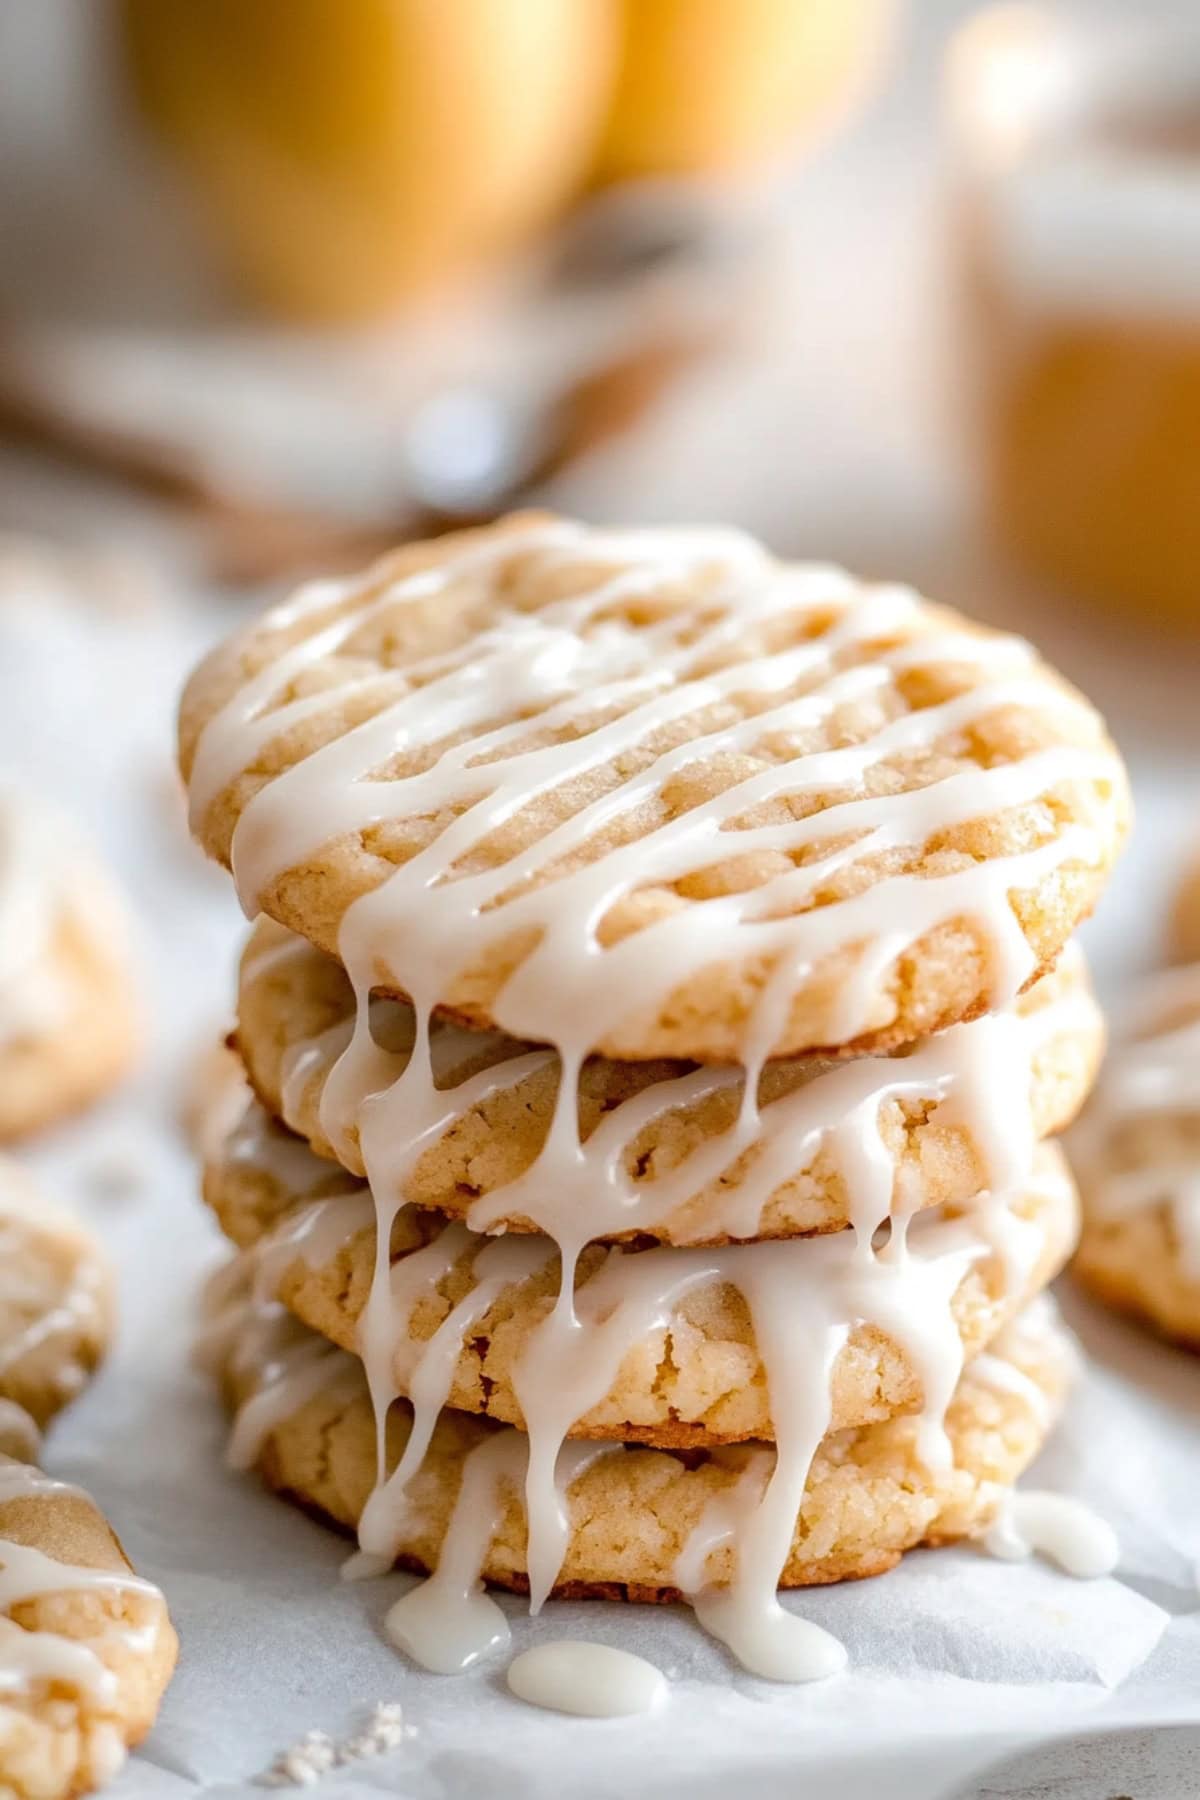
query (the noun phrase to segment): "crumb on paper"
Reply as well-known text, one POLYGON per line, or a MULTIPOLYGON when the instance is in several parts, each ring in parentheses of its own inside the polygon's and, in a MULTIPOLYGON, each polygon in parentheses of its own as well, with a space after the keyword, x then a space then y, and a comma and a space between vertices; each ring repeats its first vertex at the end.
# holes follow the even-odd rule
POLYGON ((405 1739, 414 1735, 413 1728, 404 1724, 402 1707, 399 1702, 376 1703, 363 1730, 343 1741, 337 1748, 339 1763, 349 1763, 371 1757, 385 1754, 399 1746, 405 1739))
POLYGON ((334 1768, 390 1753, 415 1734, 414 1728, 404 1723, 402 1706, 397 1702, 380 1702, 375 1705, 362 1729, 341 1740, 335 1740, 326 1732, 315 1729, 308 1732, 293 1745, 278 1754, 271 1766, 259 1779, 259 1785, 273 1787, 314 1785, 334 1768))
POLYGON ((334 1742, 327 1733, 319 1730, 311 1730, 294 1744, 278 1754, 269 1769, 259 1778, 261 1785, 275 1787, 312 1785, 335 1766, 336 1752, 334 1742))

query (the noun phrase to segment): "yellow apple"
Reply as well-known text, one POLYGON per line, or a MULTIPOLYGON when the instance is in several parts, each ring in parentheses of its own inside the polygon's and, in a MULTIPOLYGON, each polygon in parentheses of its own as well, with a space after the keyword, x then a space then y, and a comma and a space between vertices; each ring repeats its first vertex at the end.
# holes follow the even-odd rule
POLYGON ((236 273, 267 303, 288 314, 339 319, 379 311, 533 229, 567 203, 587 175, 609 95, 619 40, 618 0, 120 0, 123 37, 135 91, 147 117, 178 153, 236 273))

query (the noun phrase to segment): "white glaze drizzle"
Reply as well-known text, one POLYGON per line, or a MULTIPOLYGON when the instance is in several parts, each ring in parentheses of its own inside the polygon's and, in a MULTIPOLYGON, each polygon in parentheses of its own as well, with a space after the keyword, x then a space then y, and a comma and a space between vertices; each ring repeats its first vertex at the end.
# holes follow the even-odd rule
POLYGON ((1089 1214, 1102 1223, 1163 1205, 1168 1209, 1185 1277, 1200 1284, 1200 968, 1199 964, 1161 972, 1145 980, 1136 994, 1121 1038, 1107 1059, 1093 1098, 1072 1136, 1089 1214), (1120 1166, 1121 1133, 1142 1123, 1158 1123, 1164 1142, 1157 1154, 1152 1146, 1143 1164, 1120 1166))
POLYGON ((307 1146, 290 1131, 280 1127, 253 1097, 244 1098, 236 1123, 213 1148, 213 1154, 232 1167, 263 1175, 270 1182, 295 1193, 315 1192, 319 1184, 324 1189, 350 1193, 359 1185, 349 1174, 343 1178, 339 1166, 313 1156, 307 1146))
MULTIPOLYGON (((201 735, 190 782, 195 819, 268 741, 348 693, 379 682, 352 662, 346 685, 271 704, 371 620, 401 600, 426 600, 522 548, 567 567, 580 556, 617 567, 589 591, 530 612, 504 611, 465 648, 407 669, 404 696, 264 785, 241 813, 232 852, 240 892, 249 911, 279 874, 331 839, 386 819, 458 812, 443 834, 350 910, 339 947, 357 986, 388 970, 405 991, 447 987, 465 957, 525 926, 543 935, 501 994, 494 1016, 507 1029, 560 1045, 578 1037, 580 1011, 595 1042, 632 1010, 697 974, 736 930, 744 953, 782 956, 786 989, 826 953, 875 937, 854 976, 833 1041, 854 1034, 878 976, 911 938, 964 913, 983 922, 996 960, 994 1001, 1003 1005, 1030 975, 1034 962, 1006 896, 1074 857, 1095 860, 1093 833, 1073 827, 1015 856, 936 876, 898 878, 799 916, 777 916, 816 894, 834 871, 887 848, 919 845, 954 825, 1030 801, 1070 779, 1116 779, 1112 758, 1063 746, 1010 763, 956 773, 904 793, 856 797, 789 823, 743 827, 723 846, 721 828, 773 797, 832 794, 855 784, 890 754, 931 747, 1007 706, 1094 716, 1043 678, 1020 641, 953 630, 878 652, 864 667, 840 668, 838 653, 914 627, 921 605, 906 589, 860 587, 836 570, 783 567, 740 535, 688 532, 587 534, 559 523, 474 547, 446 565, 409 578, 292 644, 230 699, 201 735), (869 740, 775 764, 595 861, 513 896, 510 891, 655 795, 686 768, 828 718, 837 705, 885 690, 896 672, 941 663, 974 666, 992 677, 944 702, 892 718, 869 740), (617 790, 585 806, 499 868, 458 874, 462 858, 538 793, 551 793, 641 743, 653 729, 735 696, 756 695, 768 708, 665 751, 617 790), (714 862, 722 849, 789 851, 826 840, 841 846, 745 892, 694 905, 599 952, 594 928, 620 897, 655 880, 672 881, 714 862), (617 617, 618 605, 715 562, 726 578, 719 592, 637 630, 617 617), (819 637, 739 663, 727 659, 750 631, 808 612, 834 619, 819 637), (453 732, 468 734, 417 775, 389 781, 367 779, 401 746, 442 746, 453 732), (544 732, 603 719, 580 736, 528 749, 532 712, 544 732)), ((278 627, 353 589, 326 589, 271 616, 278 627)))
MULTIPOLYGON (((867 1255, 851 1234, 690 1250, 663 1247, 635 1252, 614 1249, 575 1293, 570 1311, 561 1302, 532 1332, 512 1378, 529 1437, 487 1456, 520 1460, 525 1491, 531 1606, 536 1612, 556 1580, 570 1534, 562 1474, 567 1432, 608 1393, 629 1350, 670 1321, 686 1294, 709 1283, 731 1283, 750 1307, 776 1425, 777 1460, 742 1549, 737 1607, 717 1635, 749 1643, 751 1614, 774 1618, 776 1580, 791 1541, 813 1453, 831 1421, 830 1373, 854 1325, 872 1322, 902 1346, 922 1386, 922 1454, 936 1465, 948 1454, 940 1422, 962 1368, 962 1343, 950 1302, 969 1266, 992 1254, 1000 1257, 1005 1291, 1019 1293, 1056 1223, 1022 1219, 1003 1196, 984 1196, 957 1217, 930 1213, 894 1227, 887 1246, 867 1255)), ((484 1244, 473 1265, 474 1285, 423 1344, 413 1337, 409 1322, 415 1307, 478 1242, 463 1224, 448 1224, 426 1246, 402 1257, 389 1273, 386 1337, 363 1350, 378 1426, 400 1392, 413 1402, 413 1422, 401 1460, 374 1488, 359 1524, 360 1546, 386 1564, 410 1524, 406 1487, 421 1466, 469 1330, 505 1288, 542 1268, 554 1251, 549 1239, 517 1235, 484 1244)), ((259 1246, 248 1283, 265 1299, 307 1238, 306 1223, 315 1209, 307 1202, 259 1246)), ((449 1609, 461 1586, 457 1573, 440 1581, 426 1599, 407 1601, 407 1613, 449 1609)), ((1041 1174, 1051 1212, 1072 1204, 1066 1177, 1041 1174)), ((730 1608, 717 1598, 700 1595, 699 1611, 715 1620, 730 1608)), ((316 1353, 293 1379, 321 1384, 316 1353)), ((798 1637, 801 1626, 785 1614, 774 1635, 798 1637)), ((339 1236, 342 1241, 365 1223, 360 1209, 339 1236)))
MULTIPOLYGON (((481 1571, 510 1504, 519 1504, 526 1474, 529 1441, 512 1427, 490 1431, 463 1457, 459 1485, 444 1528, 438 1567, 433 1577, 410 1590, 389 1610, 388 1635, 421 1665, 442 1674, 464 1669, 510 1641, 505 1614, 482 1590, 481 1571)), ((749 1671, 767 1679, 792 1682, 824 1678, 844 1666, 844 1650, 829 1634, 785 1608, 773 1591, 764 1607, 738 1587, 709 1586, 709 1559, 730 1547, 736 1562, 758 1529, 758 1513, 777 1461, 769 1445, 747 1445, 737 1476, 705 1506, 674 1567, 673 1580, 690 1599, 700 1623, 729 1647, 749 1671)), ((1093 1573, 1095 1530, 1085 1508, 1052 1495, 1046 1509, 1040 1496, 1018 1496, 1019 1503, 997 1529, 996 1554, 1025 1555, 1029 1552, 1014 1536, 1012 1520, 1037 1541, 1036 1547, 1057 1554, 1075 1572, 1093 1573)), ((1052 1304, 1032 1303, 1005 1332, 987 1362, 1006 1366, 1009 1350, 1034 1359, 1071 1353, 1052 1304)), ((575 1482, 594 1464, 627 1454, 625 1444, 599 1441, 566 1443, 554 1475, 564 1505, 575 1482)), ((333 1377, 339 1386, 348 1379, 346 1401, 362 1391, 362 1370, 351 1358, 341 1358, 342 1370, 333 1377)), ((1045 1408, 1038 1383, 1036 1408, 1022 1383, 1010 1391, 1035 1423, 1045 1408)), ((428 1522, 416 1513, 411 1522, 416 1533, 428 1528, 428 1522)), ((983 1358, 974 1358, 967 1371, 973 1383, 983 1358)), ((371 1572, 382 1573, 391 1561, 381 1557, 371 1572)))
MULTIPOLYGON (((212 1375, 226 1373, 235 1386, 248 1388, 236 1409, 225 1456, 230 1468, 247 1469, 256 1462, 265 1439, 312 1397, 333 1391, 351 1391, 359 1376, 357 1360, 308 1331, 275 1301, 263 1294, 262 1262, 257 1248, 222 1266, 207 1283, 203 1299, 203 1323, 194 1347, 195 1363, 212 1375)), ((303 1253, 304 1237, 300 1235, 292 1254, 303 1253)))
POLYGON ((526 1703, 576 1716, 605 1718, 629 1716, 654 1711, 666 1700, 667 1684, 661 1671, 645 1659, 613 1646, 576 1640, 561 1640, 535 1645, 513 1658, 505 1675, 510 1692, 526 1703))
POLYGON ((743 1545, 754 1538, 757 1518, 778 1466, 768 1449, 753 1450, 733 1487, 709 1503, 681 1552, 675 1568, 675 1583, 690 1600, 700 1625, 727 1647, 746 1671, 765 1679, 794 1683, 827 1678, 844 1668, 847 1656, 841 1642, 810 1621, 783 1608, 773 1582, 769 1593, 763 1594, 760 1576, 723 1586, 708 1583, 708 1562, 715 1552, 731 1544, 739 1569, 743 1545))
MULTIPOLYGON (((785 1367, 804 1359, 796 1332, 810 1327, 821 1339, 843 1337, 859 1322, 875 1324, 902 1344, 921 1371, 925 1334, 958 1335, 949 1304, 968 1267, 994 1255, 1001 1264, 1001 1290, 1008 1298, 1021 1293, 1048 1239, 1067 1238, 1074 1193, 1064 1172, 1042 1167, 1013 1198, 1034 1194, 1040 1202, 1038 1214, 1026 1219, 1005 1194, 987 1194, 949 1215, 938 1208, 894 1223, 889 1243, 875 1251, 851 1234, 701 1247, 613 1248, 575 1289, 569 1314, 562 1303, 534 1329, 513 1381, 524 1411, 547 1419, 550 1439, 562 1439, 572 1424, 602 1400, 630 1348, 670 1323, 681 1301, 699 1287, 728 1284, 743 1294, 752 1311, 757 1334, 781 1333, 773 1359, 760 1341, 763 1362, 785 1367), (911 1311, 930 1322, 914 1330, 911 1311), (545 1374, 554 1396, 539 1392, 545 1374)), ((383 1414, 399 1393, 413 1401, 417 1419, 402 1461, 368 1507, 368 1520, 381 1519, 421 1463, 438 1413, 446 1402, 459 1356, 473 1326, 506 1290, 537 1275, 556 1253, 554 1240, 530 1233, 482 1241, 464 1223, 450 1222, 390 1266, 386 1338, 362 1358, 383 1414), (414 1337, 411 1317, 450 1272, 471 1256, 471 1286, 426 1340, 414 1337)), ((305 1196, 328 1166, 298 1144, 289 1153, 288 1173, 299 1194, 288 1206, 289 1184, 279 1179, 281 1216, 272 1230, 215 1278, 209 1310, 238 1322, 237 1306, 247 1291, 260 1303, 272 1302, 293 1262, 319 1271, 374 1220, 367 1189, 314 1201, 305 1196), (224 1289, 234 1289, 234 1307, 224 1307, 224 1289)), ((240 1129, 240 1142, 251 1140, 254 1122, 255 1107, 240 1129)), ((387 1552, 368 1523, 369 1549, 387 1552)))
MULTIPOLYGON (((97 1645, 104 1635, 134 1651, 148 1653, 158 1639, 162 1595, 155 1586, 131 1573, 70 1564, 51 1557, 34 1545, 10 1541, 0 1532, 0 1695, 26 1691, 42 1680, 66 1684, 91 1695, 100 1704, 111 1704, 117 1696, 117 1674, 104 1662, 97 1645), (24 1628, 10 1617, 13 1607, 57 1593, 116 1591, 139 1595, 156 1603, 146 1624, 121 1626, 113 1622, 89 1641, 24 1628)), ((14 1502, 74 1497, 91 1504, 83 1491, 50 1477, 32 1464, 0 1456, 0 1509, 14 1502)))
MULTIPOLYGON (((70 1221, 41 1198, 17 1165, 0 1160, 0 1279, 5 1307, 28 1321, 20 1330, 11 1330, 0 1347, 0 1378, 55 1334, 97 1325, 104 1274, 101 1263, 70 1221), (29 1265, 38 1258, 34 1239, 51 1234, 61 1227, 72 1253, 69 1283, 53 1304, 46 1306, 44 1285, 29 1265)), ((132 1574, 86 1568, 52 1559, 34 1545, 12 1543, 0 1534, 0 1694, 25 1691, 41 1680, 65 1683, 109 1701, 116 1695, 116 1678, 91 1644, 49 1632, 27 1630, 7 1616, 14 1606, 50 1593, 116 1589, 157 1597, 157 1590, 132 1574)), ((85 1499, 82 1491, 50 1478, 33 1464, 40 1438, 33 1420, 10 1400, 0 1399, 0 1426, 20 1458, 0 1455, 0 1508, 12 1501, 70 1495, 85 1499)), ((111 1633, 136 1650, 145 1636, 134 1627, 114 1627, 111 1633)), ((65 1363, 58 1387, 67 1391, 77 1370, 65 1363)), ((157 1622, 150 1629, 150 1642, 157 1633, 157 1622)))
POLYGON ((456 1503, 435 1571, 390 1607, 384 1626, 389 1638, 423 1668, 435 1673, 460 1673, 491 1652, 508 1645, 511 1636, 507 1619, 497 1602, 482 1589, 481 1569, 503 1513, 502 1477, 520 1477, 526 1450, 516 1431, 506 1431, 484 1440, 465 1459, 456 1503))
MULTIPOLYGON (((346 910, 338 950, 356 993, 354 1032, 324 1085, 321 1125, 336 1148, 354 1124, 377 1210, 375 1272, 359 1335, 377 1420, 379 1484, 386 1478, 383 1425, 394 1390, 395 1317, 388 1251, 406 1176, 465 1096, 439 1093, 431 1050, 431 1017, 461 969, 519 931, 531 945, 491 1007, 499 1027, 551 1043, 562 1061, 557 1104, 544 1148, 523 1183, 547 1197, 578 1183, 584 1158, 574 1097, 586 1053, 730 953, 767 959, 773 968, 742 1037, 744 1130, 757 1132, 759 1074, 781 1035, 792 991, 828 955, 857 950, 827 1016, 827 1042, 845 1042, 866 1031, 882 978, 908 946, 942 923, 970 917, 989 946, 992 1004, 1010 1005, 1036 964, 1009 897, 1074 860, 1095 863, 1102 849, 1090 827, 1047 823, 1047 836, 1016 854, 938 873, 894 876, 828 905, 813 904, 832 878, 866 858, 927 844, 955 826, 1038 800, 1061 783, 1118 779, 1108 755, 1065 746, 951 774, 902 793, 862 793, 782 824, 745 824, 754 809, 785 796, 804 800, 860 788, 888 756, 931 750, 1005 707, 1093 717, 1035 670, 1027 645, 952 629, 842 667, 839 656, 919 625, 919 601, 904 589, 862 589, 834 570, 783 568, 738 534, 689 532, 592 534, 558 523, 475 544, 451 562, 395 583, 345 616, 321 623, 321 610, 353 590, 321 586, 272 615, 295 640, 229 699, 200 736, 190 793, 196 821, 275 736, 381 681, 352 662, 342 688, 305 692, 305 674, 398 600, 432 600, 455 580, 481 574, 519 547, 566 566, 577 556, 614 565, 611 577, 531 614, 512 607, 462 649, 408 668, 402 696, 262 786, 240 814, 231 849, 236 882, 247 912, 278 877, 332 839, 391 820, 449 817, 442 833, 346 910), (883 723, 867 740, 773 764, 591 861, 565 863, 607 825, 659 804, 665 787, 703 761, 748 751, 774 733, 796 740, 838 709, 878 701, 899 671, 961 663, 982 671, 977 687, 883 723), (658 753, 494 868, 471 854, 530 803, 634 752, 656 729, 749 695, 762 707, 658 753), (689 905, 602 948, 597 929, 616 904, 637 890, 706 870, 730 851, 782 853, 787 866, 750 889, 689 905), (414 1004, 414 1052, 398 1079, 384 1067, 370 1030, 370 992, 384 973, 414 1004), (637 630, 620 618, 620 606, 710 563, 720 567, 720 589, 637 630), (815 638, 731 664, 752 633, 807 610, 826 622, 815 638), (370 779, 400 747, 429 750, 429 764, 405 779, 370 779)), ((845 1323, 813 1325, 807 1376, 783 1366, 791 1297, 764 1264, 748 1294, 769 1368, 778 1460, 738 1554, 737 1592, 772 1605, 812 1454, 828 1419, 828 1372, 845 1323)), ((578 1331, 573 1273, 594 1193, 571 1223, 552 1229, 563 1258, 560 1302, 537 1336, 537 1357, 553 1364, 539 1379, 531 1353, 517 1375, 531 1442, 526 1480, 531 1598, 535 1610, 552 1584, 563 1542, 563 1513, 555 1473, 572 1408, 595 1387, 597 1359, 579 1358, 566 1402, 559 1378, 578 1331)), ((938 1455, 940 1416, 962 1363, 959 1336, 909 1304, 893 1322, 924 1380, 926 1454, 938 1455)), ((908 1257, 901 1227, 888 1248, 894 1260, 908 1257)))
POLYGON ((1031 1376, 1011 1362, 988 1353, 979 1353, 971 1361, 972 1378, 993 1391, 1018 1398, 1023 1402, 1033 1419, 1040 1425, 1048 1424, 1051 1416, 1051 1404, 1043 1390, 1031 1376))
MULTIPOLYGON (((1051 996, 1032 991, 1018 1007, 941 1031, 903 1055, 814 1064, 810 1080, 757 1107, 740 1106, 731 1126, 707 1139, 669 1172, 648 1180, 635 1178, 629 1167, 632 1147, 653 1123, 722 1092, 738 1094, 744 1087, 743 1071, 731 1066, 685 1067, 609 1108, 558 1180, 549 1184, 539 1160, 525 1174, 480 1196, 465 1215, 473 1230, 491 1231, 512 1215, 524 1215, 560 1243, 655 1229, 698 1193, 714 1191, 704 1215, 705 1235, 752 1239, 774 1189, 824 1152, 849 1197, 852 1224, 869 1238, 894 1208, 900 1174, 884 1134, 883 1111, 890 1104, 928 1107, 935 1125, 961 1126, 980 1161, 981 1186, 1012 1189, 1029 1176, 1034 1149, 1030 1096, 1037 1057, 1057 1039, 1096 1034, 1100 1023, 1077 946, 1068 946, 1051 996), (751 1150, 754 1156, 725 1186, 722 1179, 751 1150)), ((466 1077, 462 1065, 504 1041, 439 1025, 430 1036, 436 1083, 450 1131, 478 1105, 553 1062, 550 1053, 512 1044, 510 1056, 466 1077)), ((409 1051, 383 1047, 411 1039, 412 1008, 377 998, 371 1002, 372 1066, 368 1083, 377 1137, 402 1148, 377 1158, 374 1180, 411 1175, 413 1157, 402 1147, 405 1126, 398 1085, 409 1064, 409 1051), (402 1026, 380 1023, 384 1014, 400 1015, 402 1026)), ((326 1081, 351 1041, 354 1026, 349 1018, 291 1046, 285 1057, 281 1099, 284 1122, 300 1129, 300 1096, 313 1080, 326 1081)), ((324 960, 305 940, 288 936, 262 952, 273 962, 324 960)), ((262 966, 252 955, 243 978, 252 983, 262 966)), ((405 1199, 402 1184, 390 1196, 405 1199)))
POLYGON ((406 1512, 406 1487, 423 1462, 439 1414, 449 1394, 457 1362, 470 1329, 507 1286, 526 1277, 549 1260, 554 1247, 534 1237, 501 1239, 481 1251, 473 1268, 475 1284, 424 1345, 409 1341, 405 1326, 415 1304, 460 1251, 469 1235, 465 1227, 451 1225, 423 1250, 405 1259, 393 1270, 392 1292, 397 1330, 390 1363, 384 1370, 375 1365, 377 1417, 385 1416, 390 1399, 402 1390, 412 1401, 414 1416, 408 1440, 396 1468, 376 1486, 364 1511, 359 1538, 365 1550, 376 1555, 388 1555, 406 1512))
MULTIPOLYGON (((527 1437, 508 1427, 485 1438, 464 1459, 459 1488, 441 1546, 436 1571, 391 1606, 384 1625, 390 1639, 423 1667, 437 1673, 458 1673, 511 1640, 508 1622, 496 1601, 483 1591, 481 1571, 505 1512, 506 1489, 516 1498, 526 1483, 529 1448, 527 1437)), ((605 1441, 564 1443, 551 1477, 563 1508, 569 1488, 591 1464, 621 1449, 605 1441)))
POLYGON ((996 1518, 982 1541, 988 1553, 1005 1560, 1025 1560, 1036 1552, 1051 1559, 1067 1573, 1081 1579, 1093 1579, 1113 1572, 1120 1559, 1120 1545, 1110 1525, 1078 1499, 1045 1491, 1017 1489, 1002 1498, 996 1518))

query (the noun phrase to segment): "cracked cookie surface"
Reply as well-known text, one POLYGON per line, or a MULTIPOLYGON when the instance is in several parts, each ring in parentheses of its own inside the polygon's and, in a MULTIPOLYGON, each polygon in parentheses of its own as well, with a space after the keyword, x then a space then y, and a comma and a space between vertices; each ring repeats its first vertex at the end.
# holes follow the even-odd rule
MULTIPOLYGON (((1047 1144, 1028 1190, 987 1205, 987 1216, 926 1214, 911 1224, 907 1262, 855 1262, 852 1234, 705 1250, 589 1245, 580 1252, 574 1309, 612 1378, 569 1428, 572 1437, 614 1437, 675 1446, 772 1437, 767 1376, 755 1333, 755 1297, 764 1278, 789 1291, 796 1317, 846 1307, 848 1338, 833 1368, 833 1423, 858 1424, 919 1407, 924 1389, 912 1360, 884 1323, 904 1284, 924 1281, 927 1307, 947 1306, 964 1355, 973 1355, 1058 1272, 1076 1240, 1077 1202, 1065 1160, 1047 1144)), ((405 1393, 425 1351, 453 1313, 459 1346, 445 1403, 518 1425, 525 1421, 520 1397, 528 1369, 549 1368, 570 1379, 551 1341, 537 1342, 553 1311, 560 1280, 559 1256, 547 1238, 487 1238, 413 1207, 399 1212, 392 1231, 394 1379, 405 1393)), ((374 1268, 374 1210, 367 1189, 345 1190, 345 1178, 253 1107, 222 1158, 205 1166, 204 1194, 229 1238, 256 1251, 274 1294, 306 1324, 337 1345, 354 1350, 374 1268)))
MULTIPOLYGON (((844 1151, 851 1116, 879 1097, 853 1141, 867 1131, 893 1169, 891 1201, 902 1195, 905 1209, 964 1202, 988 1185, 990 1147, 1021 1133, 1041 1139, 1067 1126, 1091 1086, 1103 1046, 1103 1025, 1081 955, 1075 947, 1019 1001, 1013 1018, 956 1027, 907 1055, 842 1062, 779 1062, 767 1066, 759 1085, 760 1114, 753 1144, 742 1146, 736 1130, 745 1084, 735 1071, 714 1075, 682 1062, 622 1064, 591 1057, 579 1075, 580 1138, 598 1157, 616 1144, 615 1173, 626 1186, 631 1227, 621 1231, 615 1205, 579 1221, 597 1238, 648 1237, 679 1245, 839 1231, 851 1221, 862 1161, 844 1151)), ((446 1127, 407 1173, 398 1198, 474 1223, 484 1205, 487 1230, 533 1230, 533 1221, 492 1192, 521 1180, 545 1148, 561 1074, 559 1058, 497 1036, 451 1029, 435 1033, 435 1054, 448 1114, 446 1127), (487 1069, 494 1076, 484 1093, 471 1080, 487 1069), (467 1096, 455 1109, 455 1088, 467 1096)), ((240 967, 237 1042, 252 1084, 266 1108, 325 1157, 340 1158, 359 1177, 365 1173, 355 1120, 334 1146, 321 1119, 330 1070, 351 1039, 354 995, 340 964, 270 921, 261 920, 245 948, 240 967)), ((378 1048, 376 1081, 398 1080, 407 1067, 414 1027, 408 1004, 379 999, 372 1004, 371 1030, 378 1048)))
MULTIPOLYGON (((934 1474, 921 1459, 916 1420, 901 1418, 828 1435, 816 1453, 781 1586, 796 1587, 875 1575, 893 1567, 908 1548, 973 1536, 989 1524, 1002 1491, 1013 1483, 1036 1454, 1054 1422, 1075 1370, 1074 1346, 1048 1307, 1039 1304, 1018 1317, 987 1354, 966 1367, 947 1413, 951 1464, 934 1474)), ((615 1445, 590 1462, 565 1493, 570 1530, 554 1594, 652 1602, 678 1599, 675 1565, 707 1508, 747 1481, 757 1493, 769 1473, 773 1454, 765 1445, 746 1444, 697 1453, 615 1445)), ((354 1531, 375 1479, 374 1429, 369 1399, 357 1359, 333 1353, 326 1387, 290 1408, 271 1403, 270 1423, 255 1445, 254 1459, 268 1487, 342 1530, 354 1531)), ((525 1439, 478 1416, 448 1410, 442 1413, 425 1460, 408 1490, 411 1500, 397 1562, 421 1572, 434 1567, 453 1512, 466 1458, 481 1448, 497 1456, 502 1506, 482 1563, 485 1581, 522 1592, 528 1588, 522 1484, 525 1439)), ((260 1390, 254 1367, 225 1367, 226 1400, 235 1410, 260 1390)), ((394 1466, 407 1439, 410 1409, 400 1400, 388 1419, 388 1458, 394 1466)), ((731 1551, 724 1547, 709 1557, 704 1577, 717 1585, 731 1578, 731 1551)))
POLYGON ((560 520, 520 515, 483 530, 404 547, 351 582, 316 584, 218 648, 191 677, 180 711, 180 759, 199 841, 234 870, 244 903, 358 965, 365 982, 443 1008, 470 1024, 560 1045, 569 1026, 611 1058, 737 1060, 761 1040, 776 1057, 832 1048, 888 1049, 1005 1003, 1053 962, 1098 895, 1127 828, 1124 770, 1095 712, 1027 649, 899 588, 864 585, 829 567, 782 565, 742 534, 715 530, 595 531, 560 520), (387 884, 386 930, 372 901, 387 884))

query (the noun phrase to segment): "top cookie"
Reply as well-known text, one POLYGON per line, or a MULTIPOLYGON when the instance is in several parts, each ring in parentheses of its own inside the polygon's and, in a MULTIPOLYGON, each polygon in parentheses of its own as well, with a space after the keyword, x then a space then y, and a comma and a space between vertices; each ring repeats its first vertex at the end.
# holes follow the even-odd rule
POLYGON ((1096 898, 1126 828, 1124 771, 1095 712, 1018 641, 982 630, 898 587, 866 586, 829 567, 782 565, 741 534, 712 530, 599 532, 553 518, 527 517, 395 552, 356 582, 315 584, 213 653, 190 680, 181 711, 181 756, 197 836, 234 870, 242 899, 340 957, 362 991, 371 985, 575 1054, 747 1061, 820 1049, 887 1048, 1007 1002, 1053 960, 1096 898))

